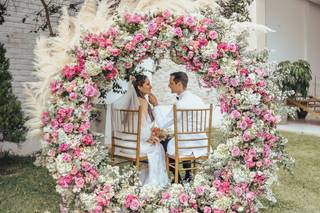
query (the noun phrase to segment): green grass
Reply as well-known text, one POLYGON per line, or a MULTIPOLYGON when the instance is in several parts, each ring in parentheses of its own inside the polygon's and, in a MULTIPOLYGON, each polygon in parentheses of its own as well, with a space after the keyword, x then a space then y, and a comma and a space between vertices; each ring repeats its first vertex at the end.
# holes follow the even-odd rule
MULTIPOLYGON (((293 175, 285 171, 281 170, 279 173, 280 184, 274 186, 274 191, 278 201, 276 204, 268 204, 266 209, 262 213, 282 213, 303 212, 307 213, 314 212, 320 212, 320 153, 320 137, 288 133, 282 133, 289 139, 288 150, 291 155, 295 158, 296 162, 293 175)), ((5 157, 0 160, 0 213, 5 212, 42 212, 47 211, 54 212, 58 212, 59 200, 59 196, 55 191, 55 183, 45 168, 40 168, 33 165, 33 159, 29 157, 25 158, 19 157, 5 157)), ((214 131, 214 139, 221 140, 221 133, 214 131)))

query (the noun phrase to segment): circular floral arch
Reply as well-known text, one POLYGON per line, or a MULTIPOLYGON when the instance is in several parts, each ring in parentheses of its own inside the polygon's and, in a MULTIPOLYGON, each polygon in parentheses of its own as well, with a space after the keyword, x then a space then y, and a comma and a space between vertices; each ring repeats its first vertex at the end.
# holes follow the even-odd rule
POLYGON ((273 199, 271 188, 276 179, 276 170, 288 157, 284 149, 285 139, 281 137, 275 129, 278 120, 272 109, 274 97, 268 88, 268 73, 254 63, 243 59, 237 44, 223 41, 219 33, 219 26, 216 21, 206 17, 178 16, 167 10, 147 15, 129 14, 117 18, 111 28, 101 34, 84 33, 79 46, 75 47, 71 53, 75 60, 63 68, 61 72, 50 85, 51 91, 49 109, 42 114, 43 138, 46 145, 43 156, 46 160, 46 166, 57 181, 56 189, 62 197, 61 211, 71 208, 92 212, 130 211, 149 212, 255 212, 261 207, 260 198, 273 199), (156 61, 160 60, 168 53, 174 62, 185 65, 187 69, 199 75, 200 83, 203 87, 219 89, 221 111, 225 117, 224 127, 226 131, 224 143, 220 144, 207 161, 203 165, 191 184, 185 186, 173 184, 163 189, 139 186, 135 168, 124 168, 123 171, 108 164, 107 150, 99 140, 99 135, 90 131, 90 119, 94 101, 100 95, 100 91, 111 89, 114 79, 124 79, 134 72, 136 66, 144 59, 149 57, 156 61))

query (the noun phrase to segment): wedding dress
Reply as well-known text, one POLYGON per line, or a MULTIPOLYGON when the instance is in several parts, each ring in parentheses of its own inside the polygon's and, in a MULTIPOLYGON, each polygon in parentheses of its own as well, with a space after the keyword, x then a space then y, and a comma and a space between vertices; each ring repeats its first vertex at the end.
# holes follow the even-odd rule
MULTIPOLYGON (((140 146, 140 155, 147 155, 148 163, 148 169, 142 170, 141 173, 140 179, 143 185, 150 185, 154 186, 163 187, 168 184, 169 181, 166 170, 165 157, 165 153, 163 147, 160 143, 152 144, 148 142, 149 137, 150 138, 154 124, 147 110, 143 110, 141 117, 140 146)), ((138 109, 140 104, 139 99, 130 81, 128 87, 128 91, 121 97, 112 104, 112 121, 114 130, 121 129, 121 123, 123 122, 116 113, 117 109, 138 109)), ((117 147, 117 154, 131 155, 135 155, 135 150, 122 149, 117 147)), ((132 146, 132 142, 122 142, 121 146, 132 146)), ((137 117, 135 117, 135 123, 137 123, 137 117)))

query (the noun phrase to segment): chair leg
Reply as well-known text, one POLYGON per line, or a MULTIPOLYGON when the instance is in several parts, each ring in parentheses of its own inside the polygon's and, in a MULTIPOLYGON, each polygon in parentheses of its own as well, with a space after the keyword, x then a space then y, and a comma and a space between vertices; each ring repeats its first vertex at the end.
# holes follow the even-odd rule
POLYGON ((179 160, 177 159, 175 159, 175 183, 179 183, 178 182, 179 177, 178 179, 179 176, 179 160))
POLYGON ((166 165, 167 175, 169 178, 170 173, 169 160, 169 158, 166 154, 166 165))
POLYGON ((140 168, 140 160, 138 160, 140 159, 136 160, 136 168, 138 172, 140 168))
POLYGON ((196 172, 196 168, 195 170, 196 166, 196 161, 194 158, 193 163, 193 169, 192 170, 194 178, 193 176, 194 179, 196 172))

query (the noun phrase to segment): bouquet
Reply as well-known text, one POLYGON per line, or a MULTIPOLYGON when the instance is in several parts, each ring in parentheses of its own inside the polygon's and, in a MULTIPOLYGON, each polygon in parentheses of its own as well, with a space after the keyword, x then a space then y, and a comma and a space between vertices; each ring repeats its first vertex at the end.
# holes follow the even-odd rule
POLYGON ((161 140, 164 140, 169 138, 173 135, 171 134, 170 134, 168 130, 159 128, 157 127, 153 127, 152 130, 152 136, 155 136, 159 138, 161 142, 161 140))

